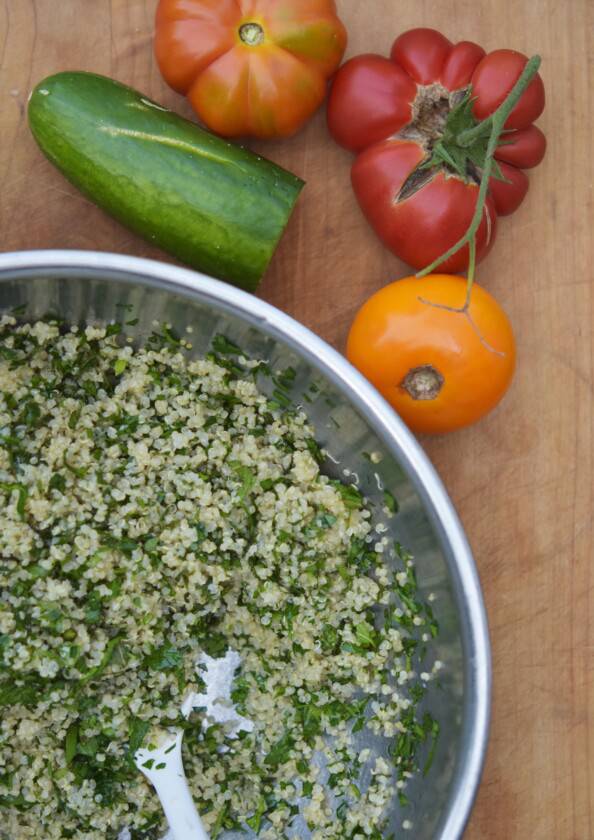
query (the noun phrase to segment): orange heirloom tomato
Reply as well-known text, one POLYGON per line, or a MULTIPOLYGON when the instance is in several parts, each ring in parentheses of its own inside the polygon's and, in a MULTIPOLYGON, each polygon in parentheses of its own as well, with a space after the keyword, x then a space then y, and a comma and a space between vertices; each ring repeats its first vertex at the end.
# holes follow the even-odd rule
POLYGON ((390 284, 371 297, 358 312, 348 338, 347 357, 378 389, 413 431, 424 433, 444 433, 465 427, 477 421, 497 405, 509 387, 514 373, 516 356, 514 335, 507 316, 492 296, 479 286, 473 286, 468 309, 463 312, 451 310, 463 308, 466 300, 466 279, 451 275, 430 275, 424 278, 408 277, 390 284))
POLYGON ((327 91, 327 82, 340 65, 347 43, 346 30, 337 16, 335 0, 160 0, 156 18, 155 53, 162 75, 172 88, 187 96, 197 115, 213 131, 224 136, 287 137, 298 131, 324 101, 327 91))

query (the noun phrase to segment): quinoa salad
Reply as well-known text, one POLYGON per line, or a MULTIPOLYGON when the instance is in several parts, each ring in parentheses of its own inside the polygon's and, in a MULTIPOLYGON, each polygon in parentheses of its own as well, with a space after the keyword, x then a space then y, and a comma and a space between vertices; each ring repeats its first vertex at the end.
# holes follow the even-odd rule
MULTIPOLYGON (((191 359, 189 336, 180 339, 165 325, 138 347, 124 338, 122 325, 70 327, 49 319, 26 325, 4 315, 0 326, 0 840, 161 838, 168 828, 155 792, 134 764, 134 754, 160 730, 184 727, 184 765, 198 810, 212 838, 231 830, 248 839, 385 840, 403 835, 386 828, 395 804, 403 807, 400 825, 406 830, 406 787, 411 776, 429 770, 439 732, 438 723, 421 706, 427 687, 441 663, 422 671, 423 649, 438 631, 431 607, 419 600, 412 558, 389 538, 358 489, 324 474, 324 457, 306 415, 288 399, 294 371, 273 372, 261 361, 248 359, 229 340, 219 336, 205 359, 191 359), (222 657, 231 648, 242 657, 231 694, 236 711, 254 724, 234 738, 197 708, 186 721, 179 712, 185 696, 202 688, 196 664, 201 656, 222 657), (273 396, 266 396, 260 382, 275 377, 273 396), (363 732, 378 748, 360 746, 363 732)), ((387 495, 384 517, 395 513, 395 501, 387 495)))

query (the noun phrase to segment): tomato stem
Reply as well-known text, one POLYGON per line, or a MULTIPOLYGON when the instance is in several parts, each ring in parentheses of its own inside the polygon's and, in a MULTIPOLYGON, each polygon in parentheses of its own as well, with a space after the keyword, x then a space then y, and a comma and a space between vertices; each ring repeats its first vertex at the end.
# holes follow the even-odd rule
POLYGON ((507 97, 494 113, 475 126, 460 133, 457 139, 458 146, 467 147, 471 146, 475 140, 486 132, 487 127, 491 127, 491 134, 495 123, 501 124, 500 134, 509 115, 538 71, 542 60, 538 55, 532 57, 527 63, 521 75, 507 97))
POLYGON ((260 24, 253 22, 249 22, 242 25, 239 30, 239 34, 242 41, 247 45, 253 47, 258 46, 263 42, 265 37, 263 28, 260 24))
POLYGON ((475 276, 476 262, 476 236, 473 236, 469 243, 469 264, 467 284, 466 297, 464 308, 468 308, 470 304, 470 299, 475 276))
POLYGON ((400 388, 406 391, 413 400, 418 401, 427 401, 434 400, 442 390, 445 383, 444 377, 436 368, 431 365, 425 365, 411 369, 401 383, 400 388))
POLYGON ((505 124, 510 114, 531 81, 537 73, 541 63, 541 56, 535 56, 530 59, 509 95, 493 114, 473 128, 463 132, 457 140, 460 145, 469 146, 485 131, 488 124, 491 128, 474 215, 468 229, 463 237, 445 253, 424 269, 418 273, 417 277, 421 278, 431 273, 440 265, 469 244, 468 290, 465 304, 460 311, 467 311, 470 303, 470 296, 475 277, 476 261, 476 236, 482 220, 491 176, 493 171, 494 157, 501 136, 505 129, 505 124))

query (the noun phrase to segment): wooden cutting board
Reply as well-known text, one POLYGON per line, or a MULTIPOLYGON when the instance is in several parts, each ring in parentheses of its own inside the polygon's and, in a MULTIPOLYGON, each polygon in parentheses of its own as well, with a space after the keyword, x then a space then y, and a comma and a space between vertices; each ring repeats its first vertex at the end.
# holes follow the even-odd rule
MULTIPOLYGON (((484 779, 467 837, 527 840, 587 840, 594 837, 594 423, 593 266, 594 0, 339 0, 340 11, 351 35, 349 54, 371 51, 387 52, 395 35, 412 26, 433 26, 454 40, 472 39, 489 49, 508 47, 542 55, 548 105, 540 122, 550 141, 546 161, 532 174, 530 195, 518 213, 501 223, 498 243, 479 273, 479 281, 497 297, 511 316, 519 342, 519 369, 513 390, 495 413, 475 428, 422 443, 443 477, 460 512, 476 554, 490 615, 494 660, 494 715, 491 744, 484 779)), ((29 134, 24 116, 29 88, 46 75, 66 68, 110 74, 189 116, 185 102, 164 86, 152 57, 151 44, 155 0, 0 0, 0 250, 55 247, 94 249, 165 258, 83 200, 42 158, 29 134)), ((368 228, 355 203, 349 184, 349 155, 332 144, 321 113, 300 135, 284 143, 258 144, 258 150, 307 179, 309 185, 261 290, 262 295, 342 349, 351 317, 368 295, 387 282, 408 273, 406 267, 385 251, 368 228)))

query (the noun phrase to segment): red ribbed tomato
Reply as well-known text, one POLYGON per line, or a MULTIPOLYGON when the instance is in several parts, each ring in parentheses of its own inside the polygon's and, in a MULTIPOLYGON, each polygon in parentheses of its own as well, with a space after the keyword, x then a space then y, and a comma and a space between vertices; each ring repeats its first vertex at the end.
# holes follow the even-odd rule
MULTIPOLYGON (((480 46, 466 41, 454 44, 433 29, 415 29, 402 34, 393 45, 390 59, 375 55, 362 55, 347 62, 336 76, 329 101, 328 120, 333 139, 358 155, 352 170, 353 187, 362 210, 382 240, 401 259, 420 270, 440 257, 465 234, 475 210, 486 142, 484 137, 468 148, 457 143, 460 135, 491 115, 511 91, 526 65, 527 57, 511 50, 498 50, 487 54, 480 46), (445 152, 434 166, 433 151, 438 143, 445 152)), ((528 178, 522 170, 538 165, 546 151, 545 137, 533 123, 543 111, 545 99, 543 82, 538 74, 530 83, 510 115, 496 155, 500 178, 492 178, 481 224, 476 237, 477 259, 483 258, 494 243, 498 216, 515 212, 528 191, 528 178)), ((468 246, 440 266, 443 272, 457 272, 468 267, 468 246)))

